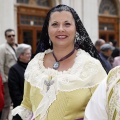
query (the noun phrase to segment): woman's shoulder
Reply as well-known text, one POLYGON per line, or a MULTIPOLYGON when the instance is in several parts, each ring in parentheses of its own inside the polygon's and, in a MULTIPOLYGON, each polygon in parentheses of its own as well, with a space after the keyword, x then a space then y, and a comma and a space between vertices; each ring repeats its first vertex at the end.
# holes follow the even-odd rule
MULTIPOLYGON (((109 93, 111 89, 117 85, 119 83, 120 83, 120 66, 118 66, 114 68, 108 73, 107 82, 107 89, 108 93, 109 93)), ((120 84, 119 84, 119 85, 120 85, 120 84)))
POLYGON ((43 52, 41 52, 35 55, 33 59, 32 57, 32 59, 29 63, 28 66, 35 65, 33 64, 38 64, 39 61, 43 61, 45 54, 47 54, 51 52, 52 50, 49 49, 43 52))
POLYGON ((33 59, 29 62, 25 71, 25 80, 29 80, 33 77, 31 76, 35 76, 35 75, 39 70, 40 68, 39 67, 42 60, 43 62, 44 53, 37 53, 39 54, 35 55, 33 59))
POLYGON ((92 57, 91 56, 91 55, 83 50, 80 50, 79 57, 77 59, 77 63, 81 63, 80 66, 80 67, 83 66, 82 69, 83 73, 86 74, 91 74, 92 75, 99 74, 100 71, 102 76, 103 73, 103 76, 106 76, 106 73, 102 66, 102 65, 99 60, 92 57))
POLYGON ((111 69, 111 70, 108 75, 108 80, 109 82, 112 78, 116 78, 119 77, 120 79, 120 66, 116 66, 115 68, 111 69))
POLYGON ((43 61, 45 53, 46 52, 42 52, 37 54, 33 57, 35 58, 32 58, 30 62, 29 62, 26 70, 30 68, 28 67, 35 67, 38 63, 39 61, 43 61))
POLYGON ((31 75, 31 74, 35 74, 39 71, 43 71, 44 67, 43 65, 45 53, 46 54, 50 52, 52 51, 48 49, 49 50, 47 50, 44 52, 39 53, 34 56, 34 57, 29 63, 25 71, 25 77, 31 75))
POLYGON ((100 64, 100 61, 97 59, 93 57, 87 52, 81 49, 78 49, 78 55, 81 60, 81 58, 84 59, 85 62, 90 63, 96 64, 100 64))

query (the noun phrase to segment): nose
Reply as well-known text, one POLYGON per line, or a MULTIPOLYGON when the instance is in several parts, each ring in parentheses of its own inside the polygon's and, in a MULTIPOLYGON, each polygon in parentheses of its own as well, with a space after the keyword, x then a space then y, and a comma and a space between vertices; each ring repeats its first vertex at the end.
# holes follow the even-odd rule
POLYGON ((65 31, 64 26, 62 25, 60 25, 58 29, 59 32, 61 32, 65 31))

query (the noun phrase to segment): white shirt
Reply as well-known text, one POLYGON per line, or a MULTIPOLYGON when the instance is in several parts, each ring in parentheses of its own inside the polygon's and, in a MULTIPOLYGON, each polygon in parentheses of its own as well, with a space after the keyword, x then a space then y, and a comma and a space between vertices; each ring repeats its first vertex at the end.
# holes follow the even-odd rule
POLYGON ((107 84, 106 86, 106 80, 107 79, 103 80, 97 88, 93 95, 88 103, 87 107, 86 107, 84 120, 108 120, 107 111, 107 106, 106 108, 107 102, 106 88, 107 84))

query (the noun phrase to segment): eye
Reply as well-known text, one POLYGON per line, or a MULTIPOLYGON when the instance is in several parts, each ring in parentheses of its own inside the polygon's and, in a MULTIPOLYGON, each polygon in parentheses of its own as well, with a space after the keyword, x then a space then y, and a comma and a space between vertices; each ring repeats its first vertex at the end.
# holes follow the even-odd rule
POLYGON ((56 23, 54 23, 50 26, 57 26, 59 24, 56 23))
POLYGON ((65 23, 65 26, 69 27, 71 24, 69 23, 65 23))

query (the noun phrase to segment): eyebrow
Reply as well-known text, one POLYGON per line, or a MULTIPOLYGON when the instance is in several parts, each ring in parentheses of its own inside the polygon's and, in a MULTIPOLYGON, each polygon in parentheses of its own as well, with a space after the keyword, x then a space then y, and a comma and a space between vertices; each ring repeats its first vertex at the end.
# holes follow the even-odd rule
POLYGON ((53 22, 58 22, 56 21, 50 21, 53 22))
POLYGON ((71 22, 69 21, 64 21, 67 22, 71 22))
MULTIPOLYGON (((58 21, 53 21, 54 24, 54 22, 58 23, 58 21)), ((63 21, 66 22, 71 22, 69 21, 63 21)))

